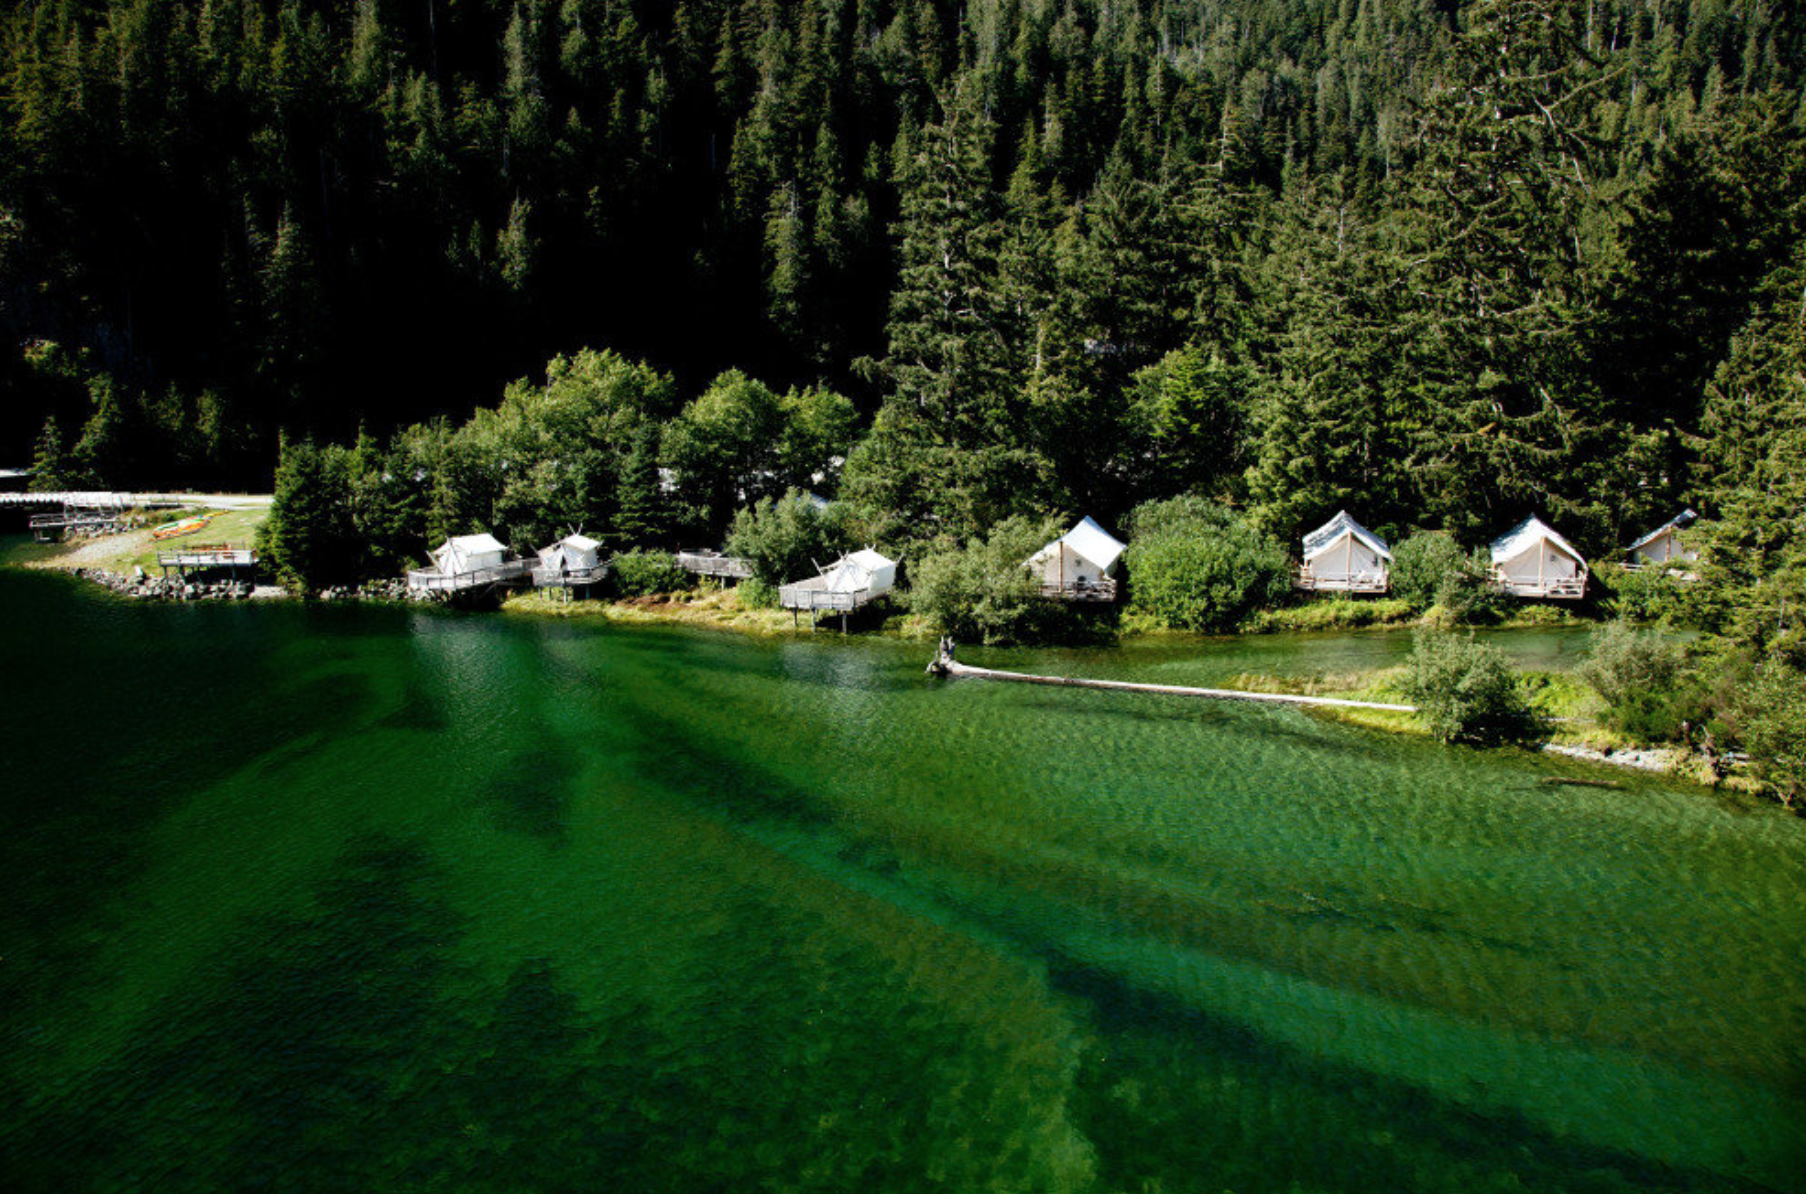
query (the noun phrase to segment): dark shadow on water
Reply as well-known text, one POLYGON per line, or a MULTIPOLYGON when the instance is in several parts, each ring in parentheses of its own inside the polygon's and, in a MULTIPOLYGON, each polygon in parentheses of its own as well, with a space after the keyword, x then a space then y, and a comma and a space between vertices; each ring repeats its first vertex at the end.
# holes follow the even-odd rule
POLYGON ((423 685, 411 682, 404 694, 401 704, 376 723, 379 727, 387 729, 433 733, 449 729, 451 724, 440 704, 423 685))
POLYGON ((1509 1109, 1468 1107, 1424 1089, 1311 1055, 1090 964, 1054 952, 1046 955, 1051 984, 1084 1004, 1103 1039, 1080 1075, 1079 1113, 1085 1133, 1099 1148, 1101 1186, 1131 1190, 1174 1173, 1211 1173, 1211 1188, 1246 1190, 1440 1191, 1461 1188, 1485 1174, 1500 1188, 1618 1194, 1626 1190, 1733 1191, 1754 1194, 1764 1187, 1724 1175, 1675 1167, 1556 1135, 1509 1109), (1122 1082, 1133 1077, 1135 1105, 1125 1105, 1122 1082), (1199 1118, 1194 1130, 1182 1124, 1187 1114, 1199 1118))
POLYGON ((537 748, 516 751, 481 789, 497 825, 508 831, 526 834, 556 844, 563 843, 568 832, 572 790, 580 768, 571 749, 548 734, 539 740, 537 748))

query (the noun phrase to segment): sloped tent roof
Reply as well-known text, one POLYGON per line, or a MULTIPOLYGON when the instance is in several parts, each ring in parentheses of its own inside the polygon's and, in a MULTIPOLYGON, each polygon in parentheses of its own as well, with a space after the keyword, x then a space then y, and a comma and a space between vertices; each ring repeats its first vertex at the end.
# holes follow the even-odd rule
POLYGON ((438 548, 428 554, 434 563, 442 567, 447 558, 455 560, 467 559, 472 556, 493 553, 506 554, 507 548, 491 534, 484 533, 449 538, 438 548))
POLYGON ((1308 561, 1341 539, 1344 533, 1352 534, 1357 540, 1388 562, 1393 558, 1386 542, 1362 526, 1345 511, 1339 511, 1330 521, 1303 538, 1303 558, 1308 561))
POLYGON ((576 553, 596 551, 600 546, 599 542, 581 534, 571 534, 553 544, 539 550, 538 554, 543 558, 561 549, 566 549, 576 553))
POLYGON ((1539 540, 1546 540, 1583 565, 1586 559, 1566 539, 1535 516, 1531 516, 1503 535, 1493 541, 1491 545, 1491 558, 1495 565, 1515 559, 1536 545, 1539 540))
POLYGON ((1062 546, 1093 564, 1102 572, 1107 572, 1127 547, 1108 533, 1092 517, 1086 516, 1062 537, 1046 545, 1026 562, 1031 566, 1057 555, 1062 546))
POLYGON ((843 557, 823 573, 826 580, 826 590, 833 592, 856 592, 870 587, 874 577, 888 569, 894 569, 896 563, 872 549, 866 548, 843 557))
POLYGON ((1694 510, 1688 508, 1672 519, 1630 545, 1625 551, 1633 552, 1658 538, 1669 531, 1683 529, 1695 522, 1699 516, 1694 510))

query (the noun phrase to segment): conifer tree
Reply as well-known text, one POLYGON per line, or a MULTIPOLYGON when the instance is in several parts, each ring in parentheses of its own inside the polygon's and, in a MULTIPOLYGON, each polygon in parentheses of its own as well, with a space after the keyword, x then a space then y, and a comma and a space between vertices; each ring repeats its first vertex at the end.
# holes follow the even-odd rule
POLYGON ((634 431, 629 449, 620 466, 616 494, 615 536, 620 547, 630 549, 655 546, 663 543, 669 529, 669 520, 658 467, 658 428, 651 421, 643 421, 634 431))
POLYGON ((61 433, 54 415, 47 417, 35 445, 32 459, 29 489, 35 492, 55 492, 68 488, 61 433))

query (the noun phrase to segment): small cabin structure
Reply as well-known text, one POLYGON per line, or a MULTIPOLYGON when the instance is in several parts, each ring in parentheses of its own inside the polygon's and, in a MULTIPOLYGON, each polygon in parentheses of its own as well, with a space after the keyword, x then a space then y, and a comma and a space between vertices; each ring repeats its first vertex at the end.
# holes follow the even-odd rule
POLYGON ((448 538, 440 547, 429 553, 432 567, 408 572, 408 584, 411 589, 426 591, 457 592, 516 581, 530 575, 531 561, 509 558, 509 550, 491 535, 484 533, 448 538))
POLYGON ((1572 600, 1584 597, 1589 569, 1583 556, 1557 532, 1532 515, 1491 544, 1493 580, 1505 592, 1518 597, 1572 600))
POLYGON ((600 558, 600 542, 578 533, 573 533, 538 552, 538 561, 532 568, 532 583, 537 587, 573 588, 595 584, 606 576, 607 568, 600 558))
POLYGON ((1627 569, 1638 570, 1651 566, 1664 567, 1695 563, 1698 559, 1698 552, 1685 546, 1681 533, 1700 517, 1694 510, 1686 509, 1667 523, 1639 539, 1627 548, 1627 569))
POLYGON ((1067 600, 1109 602, 1116 599, 1117 584, 1113 574, 1126 545, 1106 532, 1095 520, 1087 515, 1059 539, 1049 543, 1025 562, 1025 567, 1039 583, 1042 595, 1067 600))
POLYGON ((897 563, 869 547, 843 557, 827 567, 815 578, 782 586, 779 591, 780 605, 797 612, 808 611, 813 617, 820 612, 839 613, 844 616, 891 590, 895 585, 897 563))
POLYGON ((1344 510, 1339 512, 1327 523, 1302 538, 1302 560, 1295 586, 1304 591, 1334 591, 1356 593, 1386 593, 1389 589, 1392 555, 1385 541, 1362 526, 1344 510))

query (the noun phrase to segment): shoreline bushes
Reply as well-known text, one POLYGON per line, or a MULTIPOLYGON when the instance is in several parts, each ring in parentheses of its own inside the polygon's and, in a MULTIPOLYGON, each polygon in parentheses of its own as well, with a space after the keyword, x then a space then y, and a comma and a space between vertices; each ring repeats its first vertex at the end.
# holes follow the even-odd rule
POLYGON ((1142 504, 1129 518, 1130 541, 1125 557, 1129 572, 1130 609, 1166 628, 1204 632, 1228 632, 1256 608, 1280 603, 1289 593, 1292 566, 1287 550, 1242 514, 1192 495, 1142 504))
POLYGON ((1074 626, 1074 614, 1061 603, 1042 598, 1039 583, 1024 566, 1026 560, 1061 533, 1057 520, 1034 521, 1017 515, 997 523, 986 537, 973 539, 963 547, 952 546, 929 552, 912 570, 911 610, 927 619, 936 629, 955 638, 993 644, 1045 641, 1074 626))
POLYGON ((1550 732, 1545 720, 1536 713, 1502 652, 1467 635, 1421 630, 1414 635, 1413 649, 1406 666, 1404 687, 1433 736, 1445 743, 1457 742, 1484 746, 1510 744, 1534 745, 1546 740, 1550 732))
POLYGON ((646 596, 686 589, 692 585, 692 576, 678 566, 670 553, 656 550, 639 550, 616 555, 609 563, 609 577, 617 594, 623 597, 646 596))
POLYGON ((832 503, 824 507, 793 487, 778 499, 766 497, 735 513, 726 543, 726 554, 747 559, 758 587, 745 596, 761 595, 795 580, 815 575, 816 567, 837 558, 852 545, 844 508, 832 503))

